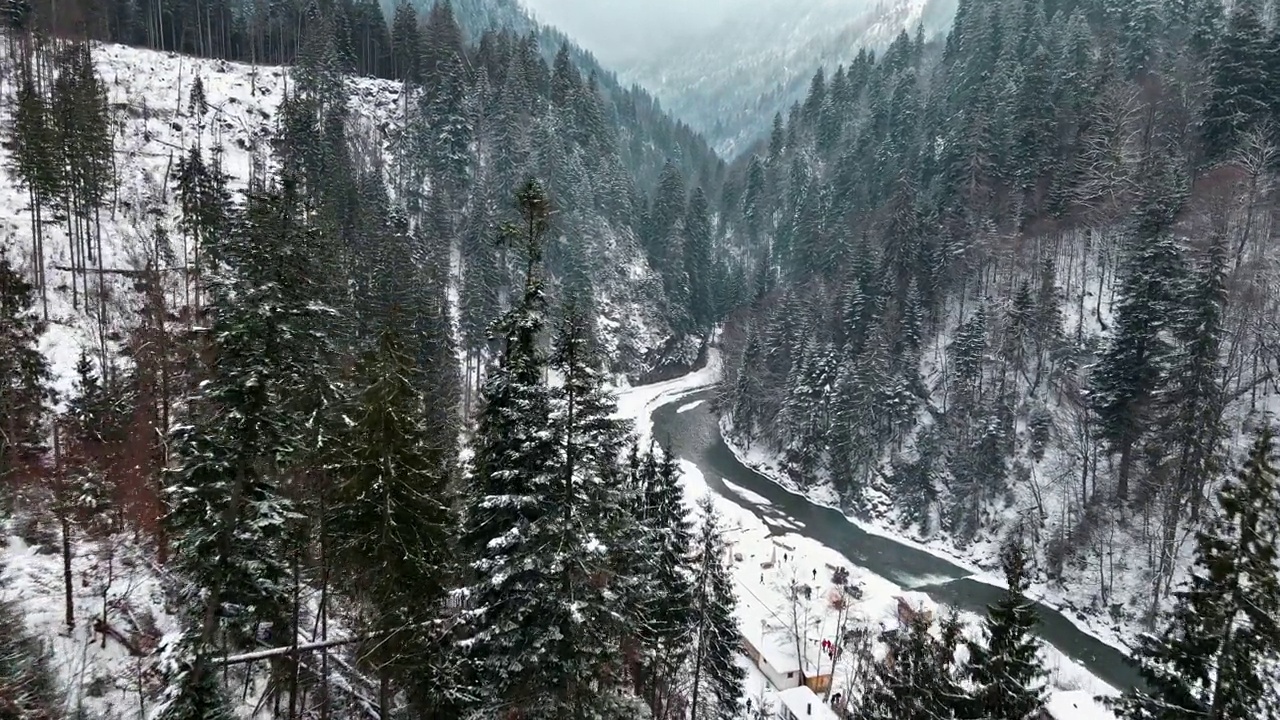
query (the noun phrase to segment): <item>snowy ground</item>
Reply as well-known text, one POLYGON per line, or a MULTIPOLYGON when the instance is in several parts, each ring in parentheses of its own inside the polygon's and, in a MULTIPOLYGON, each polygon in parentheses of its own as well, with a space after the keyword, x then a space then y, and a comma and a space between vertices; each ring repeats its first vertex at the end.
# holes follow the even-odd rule
MULTIPOLYGON (((177 608, 170 606, 171 589, 166 587, 166 572, 154 563, 152 549, 139 547, 132 537, 122 534, 100 538, 75 537, 71 567, 74 627, 67 629, 63 564, 59 535, 49 526, 16 528, 17 521, 0 522, 0 599, 17 603, 29 631, 45 643, 67 705, 66 718, 82 707, 95 720, 139 720, 153 715, 164 689, 162 667, 166 660, 165 647, 182 637, 177 608), (99 621, 104 619, 109 630, 103 634, 99 621)), ((225 667, 224 680, 237 718, 278 718, 270 705, 262 704, 270 680, 265 660, 225 667)), ((344 701, 373 697, 377 690, 336 651, 330 657, 330 688, 334 697, 344 701)), ((315 618, 320 599, 319 591, 307 587, 300 596, 302 625, 299 640, 304 644, 315 639, 315 618)), ((330 614, 328 640, 347 635, 345 619, 338 607, 330 614)))
MULTIPOLYGON (((851 617, 873 629, 892 621, 897 597, 904 594, 904 589, 890 581, 861 568, 849 567, 842 553, 795 533, 772 535, 763 521, 741 506, 713 493, 695 463, 681 460, 686 504, 692 508, 703 495, 710 495, 727 528, 726 538, 732 545, 731 553, 740 553, 744 559, 733 563, 734 576, 747 602, 772 604, 780 610, 789 604, 784 591, 793 578, 824 587, 833 567, 848 566, 851 583, 862 587, 863 598, 851 612, 851 617), (780 560, 771 570, 760 567, 763 560, 780 560)), ((1042 657, 1050 671, 1051 705, 1064 711, 1060 718, 1086 720, 1111 717, 1092 700, 1095 695, 1116 695, 1116 690, 1049 645, 1042 648, 1042 657)), ((622 389, 619 395, 619 414, 632 420, 641 438, 652 436, 651 414, 657 407, 708 386, 717 379, 720 355, 713 354, 706 368, 666 383, 622 389)), ((763 691, 764 699, 772 701, 773 693, 764 677, 753 666, 743 695, 758 703, 763 691)), ((851 669, 840 663, 833 674, 834 692, 849 691, 851 669)), ((967 613, 961 615, 970 634, 978 631, 979 616, 967 613)), ((938 551, 897 536, 883 528, 867 528, 933 552, 938 551)), ((824 593, 816 593, 811 615, 821 616, 824 593)), ((923 595, 908 592, 909 601, 918 606, 929 602, 923 595)), ((744 453, 740 459, 760 466, 762 458, 744 453)), ((815 644, 826 620, 818 617, 815 644)), ((681 405, 687 411, 692 404, 681 405)))
POLYGON ((164 606, 164 594, 148 556, 123 540, 77 543, 72 565, 75 628, 67 631, 62 559, 55 535, 47 534, 39 542, 29 543, 6 528, 0 555, 4 568, 0 578, 0 597, 17 602, 29 630, 46 643, 68 702, 67 715, 81 706, 101 718, 141 718, 151 708, 150 695, 158 687, 153 658, 136 657, 125 643, 93 631, 94 622, 105 614, 109 625, 123 634, 135 648, 149 652, 163 635, 176 630, 176 623, 164 606))

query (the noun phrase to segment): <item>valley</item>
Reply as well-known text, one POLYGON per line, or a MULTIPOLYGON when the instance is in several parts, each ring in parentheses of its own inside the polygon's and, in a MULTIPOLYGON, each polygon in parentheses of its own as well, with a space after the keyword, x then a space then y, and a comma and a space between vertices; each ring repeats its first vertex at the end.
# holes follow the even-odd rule
POLYGON ((690 26, 664 45, 603 5, 565 5, 584 37, 571 37, 516 0, 250 2, 246 0, 34 0, 9 8, 0 66, 0 716, 39 720, 387 720, 774 720, 783 702, 814 702, 858 720, 1256 719, 1278 712, 1280 665, 1280 490, 1273 423, 1280 408, 1280 93, 1280 9, 1273 0, 1167 2, 1060 0, 753 1, 749 8, 648 8, 646 27, 690 26), (593 54, 590 41, 631 30, 631 47, 593 54))

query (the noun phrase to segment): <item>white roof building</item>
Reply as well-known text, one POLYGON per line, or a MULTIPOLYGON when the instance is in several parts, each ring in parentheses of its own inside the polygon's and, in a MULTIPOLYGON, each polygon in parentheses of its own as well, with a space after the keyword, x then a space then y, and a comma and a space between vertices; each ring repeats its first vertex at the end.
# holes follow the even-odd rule
POLYGON ((739 584, 737 593, 738 599, 734 611, 740 631, 748 649, 748 654, 775 687, 782 689, 791 688, 801 684, 801 664, 792 634, 782 618, 751 591, 739 584))
POLYGON ((777 695, 779 705, 777 709, 777 717, 781 720, 840 720, 835 711, 823 702, 821 698, 807 686, 801 686, 781 691, 777 695))
POLYGON ((777 689, 792 688, 805 683, 821 691, 831 683, 832 661, 821 649, 821 636, 812 629, 798 648, 794 630, 781 605, 783 601, 772 593, 762 595, 761 588, 752 589, 739 582, 737 586, 738 601, 735 608, 735 614, 748 656, 777 689))

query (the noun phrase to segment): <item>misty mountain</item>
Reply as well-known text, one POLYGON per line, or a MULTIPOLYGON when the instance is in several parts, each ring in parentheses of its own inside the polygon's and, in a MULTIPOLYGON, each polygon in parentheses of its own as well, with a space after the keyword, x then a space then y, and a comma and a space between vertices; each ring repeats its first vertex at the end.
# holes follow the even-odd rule
MULTIPOLYGON (((652 186, 667 159, 672 159, 686 176, 700 178, 707 184, 717 181, 722 170, 706 139, 672 113, 665 110, 644 87, 621 80, 615 70, 600 61, 593 53, 557 27, 546 23, 533 16, 519 0, 451 0, 451 7, 465 38, 476 43, 487 30, 505 30, 518 35, 534 34, 544 60, 551 64, 562 46, 567 46, 569 56, 584 77, 594 77, 600 93, 606 99, 611 122, 635 128, 621 137, 620 151, 642 186, 652 186)), ((410 0, 411 5, 422 12, 427 12, 437 4, 437 0, 410 0)), ((396 0, 383 0, 387 17, 391 16, 396 0)))
POLYGON ((852 61, 862 47, 881 51, 903 30, 913 34, 921 24, 929 36, 947 28, 955 11, 955 0, 885 0, 874 4, 861 0, 807 0, 803 2, 764 0, 691 37, 680 35, 649 50, 648 58, 620 66, 620 74, 656 95, 667 110, 703 134, 719 153, 730 158, 744 151, 767 130, 775 113, 784 113, 805 94, 810 77, 819 66, 832 67, 852 61))

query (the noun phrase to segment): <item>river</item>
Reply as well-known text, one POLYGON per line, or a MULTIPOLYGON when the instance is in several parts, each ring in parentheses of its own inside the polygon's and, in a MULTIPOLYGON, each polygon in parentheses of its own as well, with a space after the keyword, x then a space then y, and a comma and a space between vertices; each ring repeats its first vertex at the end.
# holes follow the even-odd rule
MULTIPOLYGON (((935 601, 956 608, 981 613, 1001 597, 1004 589, 971 579, 967 570, 939 557, 893 539, 868 533, 846 519, 842 513, 813 503, 789 491, 738 461, 721 437, 709 389, 680 396, 653 411, 653 437, 679 456, 698 465, 712 491, 752 512, 778 534, 795 533, 806 536, 842 553, 850 563, 890 580, 905 588, 925 593, 935 601), (769 504, 757 503, 726 485, 726 481, 765 498, 769 504), (706 400, 683 413, 676 410, 699 400, 706 400)), ((1123 652, 1083 631, 1054 609, 1037 603, 1040 637, 1117 689, 1124 690, 1140 685, 1142 680, 1123 652)))

